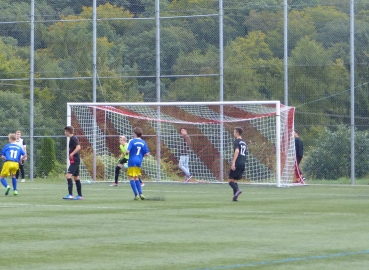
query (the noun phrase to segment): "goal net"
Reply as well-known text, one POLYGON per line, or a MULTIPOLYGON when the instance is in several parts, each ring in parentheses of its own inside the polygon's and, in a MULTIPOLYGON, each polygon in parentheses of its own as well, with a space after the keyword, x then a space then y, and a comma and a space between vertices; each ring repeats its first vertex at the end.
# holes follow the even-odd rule
MULTIPOLYGON (((293 132, 294 124, 294 108, 281 105, 278 101, 256 101, 252 102, 206 102, 200 103, 194 102, 172 103, 68 103, 67 124, 75 127, 75 134, 79 139, 81 147, 81 159, 80 174, 81 180, 104 181, 113 181, 115 169, 120 155, 119 136, 125 135, 128 140, 133 139, 133 127, 140 127, 143 131, 143 139, 147 142, 151 155, 144 158, 142 166, 142 181, 182 181, 185 176, 178 166, 180 158, 180 148, 183 143, 183 139, 180 132, 180 128, 186 128, 191 140, 189 155, 189 169, 193 177, 190 181, 227 181, 234 151, 233 146, 233 132, 235 127, 241 127, 243 131, 242 138, 247 144, 246 167, 242 181, 251 183, 285 185, 291 184, 294 177, 294 169, 295 153, 293 132)), ((120 176, 120 181, 129 181, 124 171, 120 176)))

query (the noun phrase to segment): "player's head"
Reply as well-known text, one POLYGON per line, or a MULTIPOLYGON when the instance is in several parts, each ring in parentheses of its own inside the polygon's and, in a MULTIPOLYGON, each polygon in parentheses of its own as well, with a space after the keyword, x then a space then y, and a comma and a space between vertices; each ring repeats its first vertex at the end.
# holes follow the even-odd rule
POLYGON ((187 128, 183 127, 180 129, 180 131, 182 135, 186 135, 187 133, 187 128))
POLYGON ((235 138, 240 137, 242 135, 243 131, 244 130, 240 127, 235 127, 234 130, 233 134, 235 138))
POLYGON ((141 138, 142 136, 142 129, 138 127, 135 127, 133 131, 135 136, 136 137, 137 137, 141 138))
POLYGON ((294 136, 297 137, 299 136, 299 134, 298 130, 294 130, 294 136))
POLYGON ((8 136, 9 142, 13 143, 14 142, 16 141, 16 134, 12 133, 11 132, 8 136))
POLYGON ((16 139, 19 139, 21 136, 21 131, 19 130, 17 130, 15 134, 16 134, 16 139))
POLYGON ((122 143, 122 145, 126 143, 127 141, 126 137, 124 136, 119 136, 119 141, 121 145, 122 143))
POLYGON ((69 136, 74 134, 74 127, 72 126, 66 126, 64 129, 64 134, 67 136, 69 136))

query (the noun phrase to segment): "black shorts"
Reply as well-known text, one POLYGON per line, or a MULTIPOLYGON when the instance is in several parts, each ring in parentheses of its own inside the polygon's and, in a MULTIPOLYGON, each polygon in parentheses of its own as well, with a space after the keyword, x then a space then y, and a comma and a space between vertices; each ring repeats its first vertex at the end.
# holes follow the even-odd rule
POLYGON ((229 173, 229 179, 233 179, 238 180, 242 179, 244 171, 245 171, 245 169, 243 166, 242 168, 236 167, 236 168, 233 172, 232 168, 229 173))
POLYGON ((80 162, 79 160, 75 160, 75 162, 69 166, 67 172, 68 174, 72 174, 74 176, 79 176, 79 168, 80 162))
POLYGON ((129 161, 125 158, 121 158, 119 161, 119 164, 123 164, 122 165, 128 162, 129 161))

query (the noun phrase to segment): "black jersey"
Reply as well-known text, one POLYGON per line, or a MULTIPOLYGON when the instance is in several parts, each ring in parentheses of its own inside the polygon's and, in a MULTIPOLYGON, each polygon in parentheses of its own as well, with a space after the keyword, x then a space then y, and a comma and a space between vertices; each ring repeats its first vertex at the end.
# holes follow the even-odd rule
POLYGON ((241 139, 236 139, 234 142, 234 151, 239 148, 239 152, 235 163, 235 167, 238 168, 243 168, 245 167, 247 151, 247 144, 241 139))
POLYGON ((296 137, 295 140, 295 145, 296 157, 301 158, 303 157, 303 144, 302 140, 298 137, 296 137))
MULTIPOLYGON (((69 145, 69 153, 72 153, 76 148, 78 144, 79 146, 79 141, 77 137, 76 136, 72 136, 71 138, 70 136, 69 145)), ((79 158, 79 152, 78 152, 74 154, 74 158, 79 158)))

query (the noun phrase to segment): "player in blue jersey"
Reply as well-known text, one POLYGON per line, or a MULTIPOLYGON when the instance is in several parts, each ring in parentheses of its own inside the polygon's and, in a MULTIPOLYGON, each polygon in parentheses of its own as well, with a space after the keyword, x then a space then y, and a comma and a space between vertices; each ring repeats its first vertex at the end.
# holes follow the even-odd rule
POLYGON ((142 138, 142 129, 137 127, 134 130, 134 138, 130 141, 127 149, 127 153, 129 153, 128 165, 127 174, 130 178, 130 184, 132 188, 135 197, 134 200, 144 200, 145 198, 142 193, 142 188, 140 183, 139 178, 141 174, 141 167, 144 156, 149 155, 149 151, 148 147, 146 143, 142 138))
POLYGON ((2 185, 6 188, 5 195, 9 195, 10 187, 5 178, 10 175, 12 177, 12 181, 14 193, 14 195, 18 195, 17 188, 17 180, 15 176, 17 171, 19 167, 20 162, 26 158, 26 154, 22 147, 18 146, 16 142, 16 134, 12 133, 8 135, 10 143, 4 146, 2 150, 2 158, 4 162, 0 175, 2 185))

